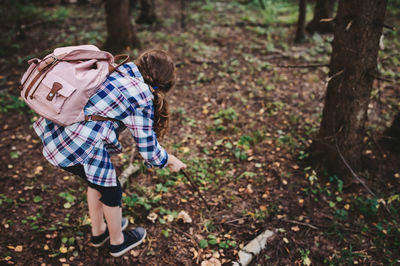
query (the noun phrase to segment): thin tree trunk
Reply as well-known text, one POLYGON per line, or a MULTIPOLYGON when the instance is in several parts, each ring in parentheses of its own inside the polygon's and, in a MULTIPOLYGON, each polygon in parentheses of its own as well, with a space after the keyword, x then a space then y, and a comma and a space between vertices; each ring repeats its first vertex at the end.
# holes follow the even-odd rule
POLYGON ((130 47, 139 47, 140 45, 138 38, 136 36, 131 23, 131 19, 129 5, 129 0, 106 0, 105 8, 107 29, 108 34, 107 39, 105 45, 105 49, 109 50, 113 52, 119 52, 124 50, 130 47))
POLYGON ((314 14, 314 16, 311 22, 307 25, 306 30, 310 33, 312 34, 316 32, 321 33, 332 33, 333 31, 333 23, 331 22, 322 22, 319 20, 324 19, 331 18, 333 15, 335 0, 317 0, 315 7, 314 14))
POLYGON ((338 9, 329 74, 331 78, 328 84, 322 120, 318 136, 311 147, 311 158, 317 165, 322 166, 332 172, 343 173, 347 171, 344 161, 356 170, 360 168, 364 131, 373 79, 369 74, 376 70, 379 45, 379 40, 382 33, 382 26, 385 16, 387 0, 340 0, 338 9))
POLYGON ((299 0, 299 13, 297 29, 295 39, 295 43, 300 43, 304 41, 305 37, 305 30, 306 14, 307 0, 299 0))
POLYGON ((181 11, 181 15, 180 19, 181 29, 183 29, 183 31, 186 27, 186 8, 185 1, 187 0, 180 0, 181 11))
POLYGON ((155 1, 153 0, 140 0, 141 10, 140 15, 136 22, 140 24, 152 24, 156 22, 157 18, 155 10, 155 1))

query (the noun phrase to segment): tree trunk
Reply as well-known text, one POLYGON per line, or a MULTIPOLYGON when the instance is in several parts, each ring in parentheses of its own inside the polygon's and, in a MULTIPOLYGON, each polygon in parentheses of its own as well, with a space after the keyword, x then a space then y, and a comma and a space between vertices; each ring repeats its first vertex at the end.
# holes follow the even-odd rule
POLYGON ((316 33, 314 32, 323 33, 332 33, 333 31, 333 23, 331 22, 321 22, 320 20, 322 19, 331 18, 333 15, 335 0, 317 0, 315 7, 314 14, 314 16, 311 22, 307 25, 306 30, 311 34, 316 33))
POLYGON ((140 15, 136 22, 140 24, 152 24, 156 22, 157 18, 155 10, 155 4, 154 0, 140 0, 141 10, 140 15))
POLYGON ((104 48, 112 52, 119 52, 125 50, 130 47, 139 47, 140 45, 139 41, 136 36, 132 26, 131 21, 129 6, 129 0, 106 0, 105 8, 107 29, 108 34, 107 39, 104 48))
POLYGON ((369 74, 375 71, 377 67, 377 59, 379 47, 379 40, 382 33, 382 26, 385 16, 387 0, 341 0, 339 4, 333 43, 333 49, 330 66, 330 80, 328 84, 322 120, 319 132, 311 147, 311 158, 318 166, 322 166, 330 172, 346 173, 345 160, 355 171, 359 168, 361 161, 361 155, 363 146, 364 126, 367 119, 367 112, 373 79, 369 74))
POLYGON ((297 29, 295 39, 295 43, 300 43, 304 41, 305 37, 305 28, 306 16, 306 12, 307 0, 299 0, 299 13, 297 29))
POLYGON ((391 127, 385 130, 385 131, 381 140, 381 143, 387 148, 393 151, 400 152, 400 111, 395 117, 392 123, 391 127))

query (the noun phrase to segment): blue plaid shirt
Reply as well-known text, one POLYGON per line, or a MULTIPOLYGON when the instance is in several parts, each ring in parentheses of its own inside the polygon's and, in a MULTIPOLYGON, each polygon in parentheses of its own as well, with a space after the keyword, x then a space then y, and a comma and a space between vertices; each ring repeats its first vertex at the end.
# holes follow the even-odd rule
POLYGON ((110 153, 122 153, 122 147, 118 139, 118 133, 126 127, 132 134, 139 152, 144 159, 146 163, 158 167, 164 167, 168 160, 168 154, 159 144, 153 129, 154 115, 153 96, 148 85, 145 84, 141 75, 135 64, 129 62, 118 68, 122 75, 116 71, 112 73, 89 100, 84 109, 86 115, 98 115, 118 120, 116 121, 91 121, 76 123, 65 127, 57 125, 50 121, 41 117, 32 125, 43 143, 43 154, 50 163, 59 167, 65 167, 82 164, 89 182, 106 187, 118 185, 115 169, 110 158, 110 153), (126 74, 135 78, 126 78, 126 74))

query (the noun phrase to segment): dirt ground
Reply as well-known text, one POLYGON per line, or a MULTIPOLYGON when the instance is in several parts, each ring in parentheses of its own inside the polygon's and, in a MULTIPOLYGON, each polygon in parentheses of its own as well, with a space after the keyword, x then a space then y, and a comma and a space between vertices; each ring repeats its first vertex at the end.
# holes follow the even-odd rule
MULTIPOLYGON (((208 5, 198 0, 187 5, 186 28, 181 28, 179 1, 159 1, 157 12, 163 23, 153 26, 135 25, 143 48, 155 47, 168 50, 175 58, 178 68, 178 84, 168 97, 172 116, 169 133, 161 143, 188 164, 188 172, 196 181, 212 210, 208 209, 183 175, 143 167, 139 155, 135 155, 135 164, 141 165, 141 171, 131 177, 124 191, 124 215, 129 218, 131 227, 140 226, 147 228, 148 236, 144 243, 121 258, 113 258, 108 255, 107 245, 98 249, 89 246, 90 230, 84 183, 78 178, 52 166, 41 155, 41 144, 31 125, 36 116, 9 95, 18 95, 18 82, 27 58, 40 55, 51 47, 91 42, 100 45, 105 33, 103 7, 95 3, 85 6, 68 5, 69 15, 61 21, 29 28, 18 42, 17 58, 10 56, 2 59, 0 91, 10 106, 0 112, 0 197, 0 251, 2 264, 29 265, 33 264, 50 265, 66 264, 75 265, 198 265, 212 257, 227 265, 236 260, 239 249, 267 228, 276 234, 261 254, 257 255, 251 265, 304 265, 341 264, 386 265, 399 260, 398 203, 394 197, 389 214, 380 201, 368 203, 371 195, 362 184, 349 177, 337 177, 316 173, 307 163, 307 149, 317 132, 323 106, 327 68, 296 68, 287 66, 329 62, 331 36, 315 38, 300 46, 291 46, 295 25, 248 26, 242 18, 253 14, 226 0, 208 5), (193 220, 186 224, 177 214, 184 210, 193 220)), ((378 82, 374 86, 381 89, 378 97, 372 99, 368 128, 373 134, 366 135, 365 170, 360 175, 379 200, 399 193, 400 177, 398 171, 399 155, 380 144, 380 136, 393 117, 395 111, 389 99, 395 98, 399 86, 378 82)), ((113 159, 118 173, 122 172, 129 162, 133 142, 127 131, 120 136, 126 151, 113 159)), ((56 13, 57 6, 45 6, 46 10, 56 13)))

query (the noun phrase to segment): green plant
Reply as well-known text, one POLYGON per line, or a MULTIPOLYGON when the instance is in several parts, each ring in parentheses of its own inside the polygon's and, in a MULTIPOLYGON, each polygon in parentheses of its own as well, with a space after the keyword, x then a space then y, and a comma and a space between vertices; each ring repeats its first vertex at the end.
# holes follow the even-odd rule
MULTIPOLYGON (((10 111, 15 110, 21 113, 29 109, 26 103, 18 97, 12 94, 8 93, 1 93, 0 96, 0 112, 6 112, 10 111)), ((28 112, 33 113, 30 108, 28 112)))
POLYGON ((218 111, 217 113, 213 115, 213 120, 214 118, 213 124, 216 131, 225 131, 232 127, 231 123, 238 118, 238 115, 236 111, 231 107, 229 107, 229 108, 218 111))
POLYGON ((134 208, 138 206, 143 206, 146 210, 150 210, 152 207, 150 202, 148 198, 139 196, 135 193, 131 193, 133 194, 129 196, 123 196, 122 198, 123 204, 127 206, 127 207, 134 208))

